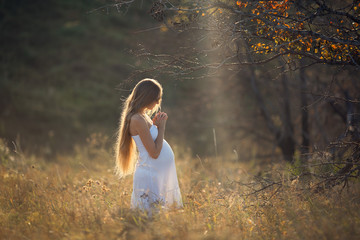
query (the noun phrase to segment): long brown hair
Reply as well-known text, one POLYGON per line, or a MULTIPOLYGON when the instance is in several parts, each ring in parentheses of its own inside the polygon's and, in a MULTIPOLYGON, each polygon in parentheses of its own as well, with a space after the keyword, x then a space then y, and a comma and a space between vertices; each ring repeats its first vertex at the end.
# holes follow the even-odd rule
POLYGON ((159 99, 160 99, 160 103, 147 113, 150 116, 160 108, 161 103, 161 99, 163 90, 161 85, 157 80, 147 78, 142 80, 137 83, 129 96, 125 100, 123 104, 123 108, 119 123, 119 127, 117 133, 117 140, 115 146, 115 157, 116 161, 115 168, 116 173, 119 177, 123 177, 133 172, 134 167, 134 163, 136 156, 136 148, 135 143, 131 136, 129 129, 130 124, 130 120, 133 115, 137 113, 143 108, 148 106, 159 99))

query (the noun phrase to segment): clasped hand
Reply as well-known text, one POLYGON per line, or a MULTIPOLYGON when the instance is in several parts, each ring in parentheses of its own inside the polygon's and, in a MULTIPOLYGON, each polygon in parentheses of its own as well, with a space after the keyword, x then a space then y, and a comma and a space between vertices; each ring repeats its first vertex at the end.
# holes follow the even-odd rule
POLYGON ((165 127, 166 122, 168 118, 167 114, 164 112, 158 112, 154 117, 152 121, 154 122, 152 123, 158 127, 158 128, 163 127, 165 127))

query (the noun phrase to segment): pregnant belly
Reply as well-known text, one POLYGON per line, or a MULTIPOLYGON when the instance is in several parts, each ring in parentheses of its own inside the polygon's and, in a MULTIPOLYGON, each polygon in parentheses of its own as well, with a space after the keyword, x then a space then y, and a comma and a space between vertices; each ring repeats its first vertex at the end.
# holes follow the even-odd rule
POLYGON ((160 153, 157 159, 151 159, 151 163, 159 169, 159 168, 164 169, 171 167, 174 163, 174 154, 172 149, 165 139, 163 142, 163 145, 160 153))
POLYGON ((164 161, 169 161, 169 160, 173 161, 174 159, 174 154, 171 147, 170 146, 166 140, 163 140, 163 145, 161 151, 157 160, 164 161))

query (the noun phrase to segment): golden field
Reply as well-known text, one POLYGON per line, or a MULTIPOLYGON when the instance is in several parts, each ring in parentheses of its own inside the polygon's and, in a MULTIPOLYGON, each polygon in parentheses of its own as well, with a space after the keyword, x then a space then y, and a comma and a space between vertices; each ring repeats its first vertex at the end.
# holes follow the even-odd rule
POLYGON ((259 164, 243 161, 239 162, 218 158, 191 158, 189 153, 184 152, 177 148, 173 148, 176 156, 177 172, 185 209, 158 213, 149 219, 142 213, 134 212, 129 209, 132 186, 132 176, 119 180, 113 174, 113 160, 109 149, 105 147, 106 137, 95 135, 88 140, 88 146, 76 147, 75 154, 58 156, 53 159, 47 159, 22 153, 19 148, 15 154, 5 147, 4 141, 0 141, 0 239, 358 239, 360 232, 360 183, 352 182, 349 187, 340 192, 340 188, 320 194, 310 193, 300 189, 300 183, 296 181, 286 181, 290 176, 289 171, 279 165, 259 164), (256 194, 246 195, 251 192, 251 184, 255 184, 253 175, 271 179, 284 179, 283 184, 270 187, 256 194))

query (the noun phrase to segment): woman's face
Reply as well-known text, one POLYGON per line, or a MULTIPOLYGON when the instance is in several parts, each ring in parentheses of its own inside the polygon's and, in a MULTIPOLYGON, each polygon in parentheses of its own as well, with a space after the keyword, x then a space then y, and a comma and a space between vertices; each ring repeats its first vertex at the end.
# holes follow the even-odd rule
POLYGON ((156 105, 160 103, 161 97, 157 99, 147 107, 148 109, 152 110, 156 105))

